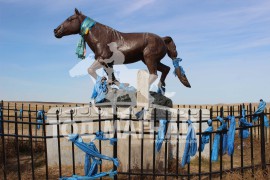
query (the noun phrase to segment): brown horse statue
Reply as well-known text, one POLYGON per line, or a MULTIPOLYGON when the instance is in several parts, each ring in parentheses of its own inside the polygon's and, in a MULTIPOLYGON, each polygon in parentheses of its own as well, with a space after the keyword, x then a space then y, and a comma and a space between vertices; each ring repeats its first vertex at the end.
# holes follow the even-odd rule
MULTIPOLYGON (((161 63, 162 58, 167 54, 173 60, 177 59, 177 52, 175 44, 171 37, 161 37, 155 34, 151 33, 123 33, 116 30, 112 28, 97 22, 83 35, 81 33, 81 27, 83 22, 87 17, 80 12, 75 8, 75 14, 71 16, 55 29, 54 28, 54 33, 56 38, 61 38, 68 35, 75 34, 81 34, 85 41, 93 52, 94 52, 96 61, 88 68, 88 73, 96 79, 97 77, 96 70, 103 67, 107 73, 108 64, 106 64, 106 59, 112 57, 113 52, 111 51, 109 46, 112 42, 116 43, 118 50, 123 53, 125 58, 122 64, 127 64, 134 63, 141 60, 147 67, 149 71, 149 82, 150 86, 158 77, 156 72, 158 71, 162 72, 159 84, 160 87, 165 87, 165 79, 170 70, 170 67, 161 63)), ((176 74, 182 83, 187 87, 191 87, 185 75, 180 72, 180 68, 176 69, 176 74)), ((118 63, 110 63, 109 67, 113 68, 113 65, 118 63)), ((110 76, 113 77, 111 82, 115 82, 114 76, 110 76)))

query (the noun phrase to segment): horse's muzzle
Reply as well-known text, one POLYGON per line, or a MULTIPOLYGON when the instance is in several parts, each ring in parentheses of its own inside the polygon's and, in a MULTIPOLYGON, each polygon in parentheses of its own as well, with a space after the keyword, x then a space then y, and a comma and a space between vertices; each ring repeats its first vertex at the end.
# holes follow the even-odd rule
POLYGON ((55 29, 54 30, 54 34, 56 38, 61 38, 63 36, 62 33, 62 26, 61 25, 59 26, 55 29))

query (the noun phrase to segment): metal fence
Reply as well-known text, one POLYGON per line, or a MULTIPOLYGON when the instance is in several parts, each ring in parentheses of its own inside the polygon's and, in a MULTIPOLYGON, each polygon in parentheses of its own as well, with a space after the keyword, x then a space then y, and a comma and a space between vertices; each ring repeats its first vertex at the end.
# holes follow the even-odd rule
MULTIPOLYGON (((157 128, 160 120, 156 118, 156 111, 155 109, 153 119, 137 120, 139 119, 132 119, 132 109, 130 109, 130 117, 126 119, 120 119, 115 112, 111 119, 103 119, 100 112, 98 118, 84 121, 74 119, 72 109, 70 112, 70 121, 66 122, 59 122, 59 111, 55 112, 57 132, 58 147, 54 150, 58 152, 58 163, 56 167, 50 167, 48 162, 47 153, 47 140, 55 137, 46 135, 46 129, 53 124, 46 122, 45 116, 42 117, 42 122, 37 122, 37 116, 39 109, 45 115, 50 106, 39 105, 31 106, 29 103, 27 110, 24 104, 19 105, 15 103, 11 105, 2 101, 0 105, 1 111, 0 123, 2 128, 0 132, 1 138, 0 144, 1 148, 0 165, 3 175, 3 179, 56 179, 65 176, 70 176, 74 174, 81 174, 80 167, 76 167, 76 159, 75 146, 71 143, 72 157, 72 167, 66 167, 62 165, 61 146, 61 139, 66 137, 66 135, 62 135, 59 129, 61 124, 69 124, 73 133, 73 123, 81 124, 94 121, 101 131, 101 123, 106 120, 114 123, 115 130, 108 132, 113 134, 116 139, 119 134, 128 134, 128 147, 127 151, 128 167, 128 171, 118 171, 118 175, 113 179, 174 179, 179 178, 190 179, 195 178, 197 179, 219 177, 221 180, 225 173, 236 171, 244 175, 246 170, 251 170, 253 176, 256 169, 266 170, 270 163, 270 157, 266 152, 270 150, 269 144, 269 131, 264 125, 263 115, 269 116, 269 109, 261 114, 258 122, 253 122, 253 126, 249 128, 250 133, 250 137, 244 140, 235 135, 235 153, 231 156, 219 154, 219 158, 218 162, 211 162, 211 151, 215 134, 219 133, 222 137, 228 131, 213 131, 210 135, 210 141, 208 145, 210 150, 208 158, 202 157, 202 153, 198 151, 195 158, 189 164, 184 167, 180 167, 181 157, 179 153, 179 148, 183 145, 178 137, 187 135, 182 132, 170 135, 176 135, 175 157, 171 157, 168 150, 170 140, 166 137, 163 144, 164 148, 164 167, 159 168, 156 159, 155 144, 156 136, 158 132, 156 127, 153 131, 145 131, 143 127, 141 131, 131 131, 131 122, 140 122, 144 127, 144 122, 153 122, 157 128), (153 134, 152 148, 153 146, 151 169, 145 169, 144 154, 147 149, 144 148, 144 136, 151 134, 153 134), (132 134, 140 134, 142 138, 140 140, 140 150, 139 161, 135 170, 131 165, 132 153, 132 134), (125 121, 129 123, 129 131, 117 130, 117 124, 121 121, 125 121), (37 129, 39 124, 42 129, 37 129), (70 168, 68 172, 65 171, 70 168)), ((213 121, 214 129, 221 124, 215 117, 219 116, 226 117, 229 115, 235 116, 236 120, 236 131, 237 135, 244 128, 238 127, 238 123, 242 109, 242 105, 236 106, 209 106, 203 107, 210 110, 210 117, 213 121)), ((208 119, 203 119, 201 107, 200 108, 199 121, 193 121, 194 124, 198 123, 198 131, 195 133, 200 137, 204 133, 202 129, 202 123, 206 123, 208 119)), ((169 120, 168 124, 173 123, 177 123, 177 129, 180 130, 181 124, 186 123, 186 119, 180 119, 179 110, 180 106, 178 106, 178 111, 177 118, 169 120)), ((248 112, 246 116, 249 122, 252 122, 252 116, 255 109, 251 103, 244 106, 248 112)), ((113 148, 113 157, 118 157, 122 155, 118 153, 118 148, 117 143, 113 148)), ((103 147, 100 141, 97 148, 102 151, 103 147)), ((95 135, 94 134, 80 134, 83 136, 95 135)), ((105 168, 101 165, 99 169, 100 172, 105 168)), ((201 144, 201 138, 198 138, 198 143, 201 144)), ((191 108, 191 106, 181 106, 187 108, 191 108)), ((118 168, 113 165, 115 171, 118 168)), ((117 111, 117 106, 114 110, 117 111)), ((168 114, 166 109, 166 116, 168 114)), ((220 150, 222 145, 221 141, 220 150)))

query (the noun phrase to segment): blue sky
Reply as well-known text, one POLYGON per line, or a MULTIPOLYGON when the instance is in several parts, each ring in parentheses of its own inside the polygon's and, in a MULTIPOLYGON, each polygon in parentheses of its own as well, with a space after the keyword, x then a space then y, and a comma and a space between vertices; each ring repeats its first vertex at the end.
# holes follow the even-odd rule
MULTIPOLYGON (((56 39, 53 34, 53 30, 69 16, 73 14, 75 6, 86 15, 100 22, 123 32, 152 32, 161 36, 171 36, 175 41, 179 55, 183 60, 182 64, 192 85, 191 89, 185 88, 171 72, 167 79, 167 91, 176 91, 177 95, 173 98, 174 103, 187 104, 198 104, 248 102, 255 102, 262 98, 269 102, 270 82, 269 84, 270 70, 270 1, 263 0, 259 1, 249 0, 181 0, 177 1, 157 0, 99 0, 48 0, 44 1, 28 0, 0 0, 0 99, 7 100, 55 101, 68 102, 89 102, 93 84, 89 76, 75 78, 69 77, 69 70, 79 61, 75 54, 75 50, 79 35, 70 36, 60 39, 56 39)), ((127 66, 130 68, 136 68, 147 69, 141 62, 127 66)), ((170 59, 166 56, 162 62, 173 67, 170 59)), ((87 53, 92 53, 88 48, 87 53)))

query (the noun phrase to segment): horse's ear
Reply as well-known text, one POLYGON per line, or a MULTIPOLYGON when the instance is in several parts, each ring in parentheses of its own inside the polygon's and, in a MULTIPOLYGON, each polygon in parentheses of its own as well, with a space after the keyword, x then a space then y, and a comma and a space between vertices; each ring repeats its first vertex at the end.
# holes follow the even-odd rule
POLYGON ((76 7, 75 10, 75 14, 79 15, 80 13, 76 7))

